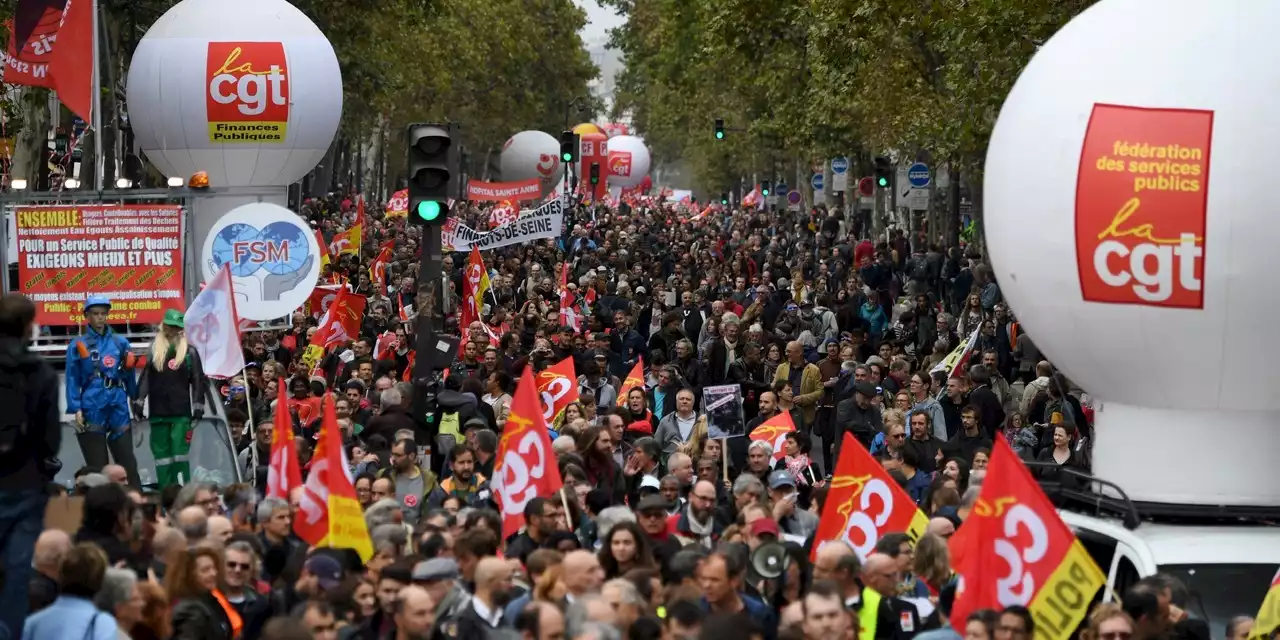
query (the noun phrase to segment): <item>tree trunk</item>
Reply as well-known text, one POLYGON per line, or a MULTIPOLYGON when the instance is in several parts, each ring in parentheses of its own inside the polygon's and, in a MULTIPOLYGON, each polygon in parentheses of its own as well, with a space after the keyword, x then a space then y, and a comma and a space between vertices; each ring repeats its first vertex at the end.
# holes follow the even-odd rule
POLYGON ((49 90, 39 88, 23 87, 18 89, 21 108, 21 129, 17 134, 10 175, 10 179, 19 178, 28 180, 31 189, 35 189, 43 172, 42 159, 47 143, 47 133, 50 127, 49 90))
POLYGON ((312 179, 309 191, 309 197, 317 198, 322 197, 331 190, 336 160, 339 139, 335 138, 326 153, 312 173, 312 179))

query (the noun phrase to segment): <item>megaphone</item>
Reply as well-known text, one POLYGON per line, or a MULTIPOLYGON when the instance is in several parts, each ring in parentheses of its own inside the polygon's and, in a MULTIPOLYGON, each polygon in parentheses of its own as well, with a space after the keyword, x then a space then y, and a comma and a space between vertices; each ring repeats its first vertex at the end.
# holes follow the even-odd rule
POLYGON ((784 574, 791 561, 784 545, 778 542, 767 542, 760 545, 750 556, 750 566, 754 573, 761 578, 768 580, 774 579, 784 574))

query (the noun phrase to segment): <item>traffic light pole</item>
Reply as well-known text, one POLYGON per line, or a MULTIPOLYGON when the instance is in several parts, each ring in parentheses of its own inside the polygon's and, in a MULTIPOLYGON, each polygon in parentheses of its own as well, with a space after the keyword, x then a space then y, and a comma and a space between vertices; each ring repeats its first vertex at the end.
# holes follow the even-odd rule
POLYGON ((437 314, 436 303, 442 279, 442 250, 441 225, 423 227, 418 278, 418 291, 415 303, 417 314, 415 329, 415 356, 412 373, 414 391, 412 408, 415 418, 429 437, 429 443, 434 442, 439 427, 435 423, 437 383, 434 362, 436 351, 436 335, 443 327, 437 325, 437 314))

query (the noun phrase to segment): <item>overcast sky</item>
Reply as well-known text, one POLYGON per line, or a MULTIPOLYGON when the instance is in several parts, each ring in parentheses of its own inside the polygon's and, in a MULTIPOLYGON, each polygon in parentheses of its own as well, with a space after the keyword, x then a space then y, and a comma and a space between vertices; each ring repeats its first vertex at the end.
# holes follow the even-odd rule
POLYGON ((623 18, 612 9, 600 6, 596 0, 574 0, 575 4, 584 9, 587 14, 587 23, 582 30, 581 35, 585 41, 590 41, 607 36, 609 29, 619 26, 623 23, 623 18))

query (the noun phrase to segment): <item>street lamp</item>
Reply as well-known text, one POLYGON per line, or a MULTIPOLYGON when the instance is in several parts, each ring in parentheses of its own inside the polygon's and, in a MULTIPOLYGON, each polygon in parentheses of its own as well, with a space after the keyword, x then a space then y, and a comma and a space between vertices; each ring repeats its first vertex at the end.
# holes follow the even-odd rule
POLYGON ((571 110, 576 107, 578 113, 582 113, 588 105, 587 103, 589 98, 586 96, 576 96, 571 102, 566 105, 564 120, 564 129, 569 129, 570 115, 571 110))

